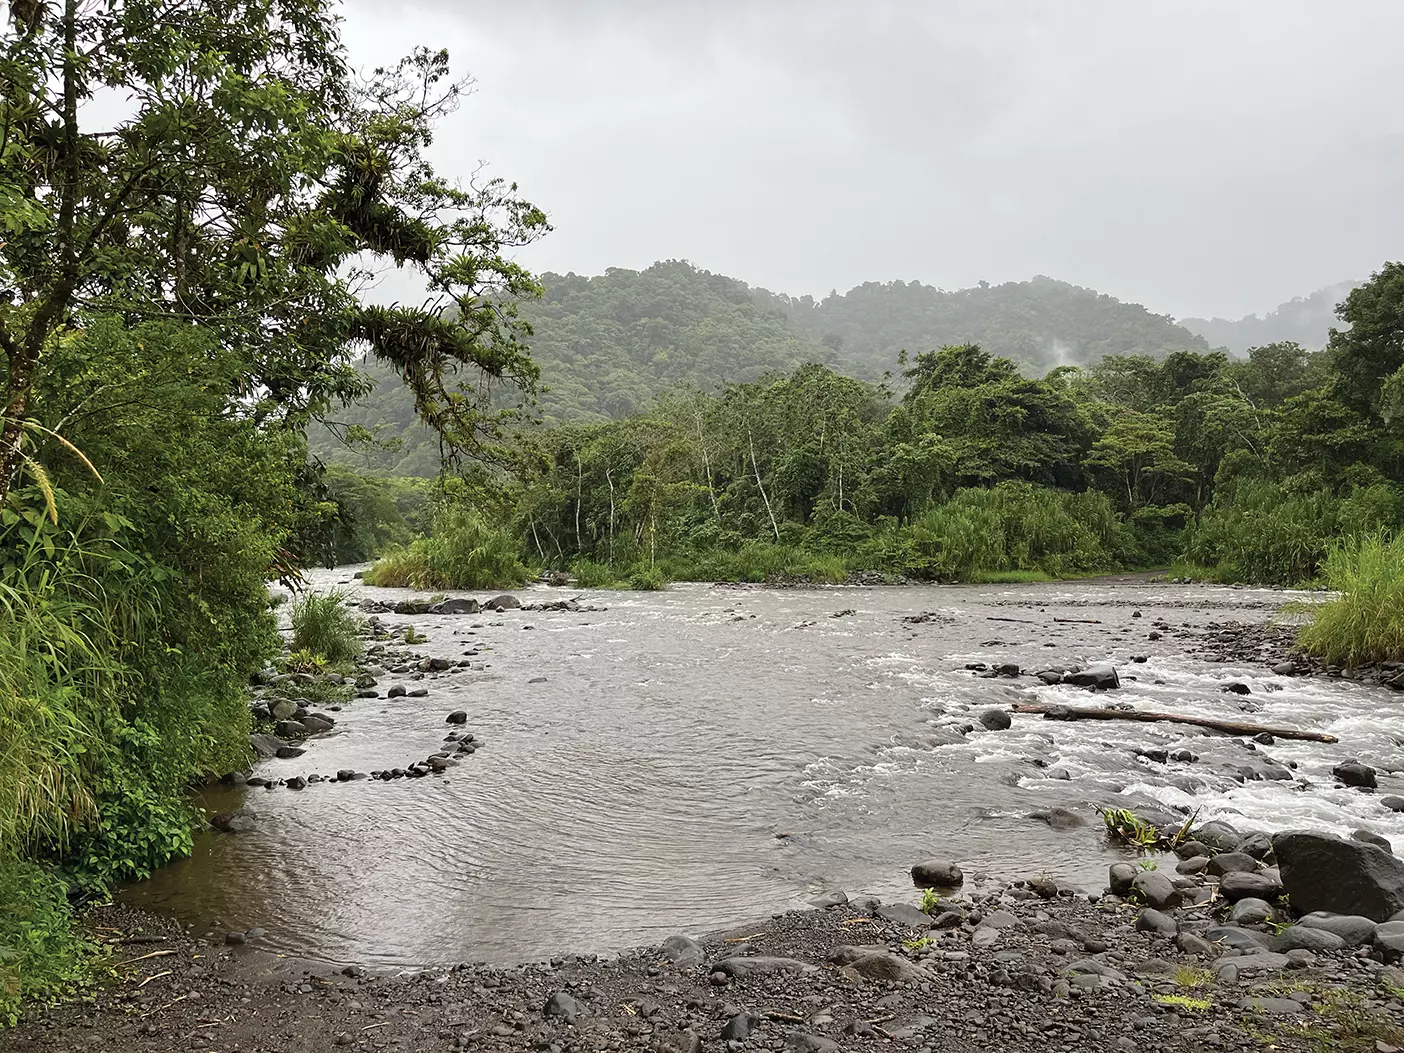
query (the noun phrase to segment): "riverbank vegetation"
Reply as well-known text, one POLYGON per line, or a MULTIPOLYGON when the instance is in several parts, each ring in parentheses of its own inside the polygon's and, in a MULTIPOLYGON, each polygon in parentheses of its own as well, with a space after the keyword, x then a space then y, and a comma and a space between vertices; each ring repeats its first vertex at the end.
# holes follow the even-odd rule
MULTIPOLYGON (((250 762, 248 680, 283 648, 267 587, 272 579, 298 585, 300 567, 341 553, 352 521, 363 546, 411 540, 425 525, 421 488, 324 475, 307 454, 306 425, 366 389, 347 359, 362 355, 391 370, 408 389, 415 414, 464 455, 496 458, 536 380, 512 304, 538 287, 505 253, 545 231, 545 216, 499 180, 466 187, 438 178, 423 157, 436 125, 461 96, 442 53, 424 51, 364 78, 347 67, 331 2, 88 5, 67 2, 10 5, 0 64, 0 438, 0 1021, 13 1018, 21 998, 46 997, 82 979, 84 957, 70 927, 69 903, 92 901, 191 849, 190 789, 250 762), (395 263, 433 291, 421 308, 388 307, 361 299, 366 267, 395 263), (124 108, 88 105, 95 96, 121 96, 124 108)), ((293 607, 295 635, 326 660, 346 651, 342 614, 306 601, 293 607)))

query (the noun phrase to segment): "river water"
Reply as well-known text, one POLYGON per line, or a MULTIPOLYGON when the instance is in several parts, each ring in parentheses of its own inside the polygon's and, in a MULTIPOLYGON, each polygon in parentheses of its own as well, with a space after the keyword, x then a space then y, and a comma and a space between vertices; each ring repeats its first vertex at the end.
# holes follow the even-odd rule
MULTIPOLYGON (((1293 596, 1273 591, 1092 582, 1020 586, 771 590, 679 585, 659 594, 526 590, 526 602, 579 596, 603 612, 397 617, 427 638, 418 654, 456 658, 478 646, 483 670, 379 681, 429 687, 428 697, 352 701, 300 759, 265 762, 258 774, 275 777, 402 766, 438 750, 449 710, 464 709, 485 747, 443 777, 310 786, 302 792, 248 788, 213 790, 204 803, 213 810, 249 806, 260 816, 255 832, 200 835, 194 855, 127 893, 127 899, 214 932, 262 926, 268 949, 318 960, 397 968, 475 960, 505 964, 575 952, 607 952, 797 907, 820 891, 838 888, 912 900, 908 866, 934 854, 999 879, 1048 874, 1088 890, 1100 889, 1117 850, 1106 844, 1093 808, 1101 804, 1186 806, 1251 830, 1306 826, 1346 833, 1363 826, 1404 841, 1404 816, 1387 812, 1374 795, 1332 786, 1330 767, 1355 756, 1383 770, 1399 766, 1400 696, 1342 681, 1271 676, 1264 664, 1213 664, 1191 657, 1192 633, 1223 621, 1264 621, 1293 596), (1086 704, 1093 698, 1077 688, 975 677, 968 662, 1016 662, 1026 668, 1112 659, 1128 680, 1096 701, 1329 731, 1340 743, 1283 742, 1255 748, 1178 725, 1054 721, 1018 714, 1010 731, 985 732, 975 719, 983 709, 1026 700, 1086 704), (1295 766, 1292 781, 1239 781, 1234 769, 1268 756, 1295 766), (1092 819, 1085 828, 1057 831, 1029 814, 1058 804, 1092 819), (1197 761, 1156 763, 1135 751, 1191 749, 1197 761), (1221 692, 1228 679, 1249 684, 1248 697, 1221 692), (1156 619, 1175 627, 1149 641, 1156 619)), ((343 569, 317 579, 370 598, 401 599, 407 592, 363 588, 343 569)), ((1404 791, 1404 781, 1382 773, 1380 795, 1404 791)))

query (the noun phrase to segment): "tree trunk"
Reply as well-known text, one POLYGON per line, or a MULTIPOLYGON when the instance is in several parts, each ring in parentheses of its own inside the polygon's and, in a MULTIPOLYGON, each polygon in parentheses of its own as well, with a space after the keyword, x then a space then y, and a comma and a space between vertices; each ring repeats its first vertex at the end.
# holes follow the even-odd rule
POLYGON ((1174 722, 1221 731, 1231 734, 1251 736, 1265 732, 1277 738, 1334 743, 1339 739, 1327 733, 1275 727, 1202 717, 1155 712, 1090 707, 1086 708, 1038 703, 1014 704, 1011 711, 1017 713, 1043 713, 1047 719, 1068 720, 1124 720, 1146 722, 1174 722))
POLYGON ((777 521, 762 482, 755 453, 752 434, 748 426, 747 433, 750 457, 756 481, 772 526, 775 539, 778 544, 780 538, 777 521))

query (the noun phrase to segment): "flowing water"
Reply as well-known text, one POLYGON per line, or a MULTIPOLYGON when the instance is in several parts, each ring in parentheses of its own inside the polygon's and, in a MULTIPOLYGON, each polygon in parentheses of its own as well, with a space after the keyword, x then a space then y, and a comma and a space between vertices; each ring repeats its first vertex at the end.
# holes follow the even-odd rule
MULTIPOLYGON (((486 669, 425 677, 381 676, 381 691, 397 681, 430 688, 428 697, 352 701, 300 759, 265 762, 258 774, 275 777, 404 766, 439 749, 448 711, 464 708, 486 747, 442 777, 210 792, 208 808, 252 807, 260 819, 253 833, 200 836, 194 856, 130 891, 128 898, 208 929, 265 927, 268 948, 315 959, 393 967, 475 960, 508 963, 574 952, 606 952, 796 907, 819 891, 838 888, 912 900, 907 867, 933 854, 957 859, 968 873, 1013 878, 1045 873, 1088 890, 1101 887, 1116 850, 1105 843, 1093 806, 1160 802, 1255 830, 1307 826, 1347 833, 1363 826, 1402 840, 1404 819, 1379 805, 1379 796, 1332 786, 1330 767, 1355 756, 1382 769, 1397 767, 1400 701, 1392 692, 1342 681, 1271 676, 1264 664, 1211 664, 1189 656, 1193 641, 1182 627, 1268 619, 1289 597, 1268 591, 1091 582, 1009 587, 933 587, 776 590, 683 586, 652 594, 527 590, 527 602, 579 596, 603 612, 401 617, 425 637, 419 655, 457 657, 478 646, 486 669), (1331 731, 1340 743, 1285 742, 1255 747, 1178 725, 1049 721, 1018 714, 1010 731, 984 732, 976 719, 983 709, 1025 700, 1086 704, 1092 697, 1077 688, 975 677, 967 662, 1016 662, 1025 667, 1113 659, 1125 678, 1120 691, 1095 697, 1148 708, 1331 731), (1268 755, 1296 767, 1291 781, 1239 781, 1234 768, 1268 755), (1055 831, 1029 814, 1059 804, 1091 818, 1085 828, 1055 831), (1154 763, 1136 749, 1191 749, 1197 761, 1154 763), (1221 692, 1228 679, 1249 684, 1248 697, 1221 692), (1179 631, 1147 640, 1157 618, 1179 631)), ((355 586, 357 595, 397 600, 407 593, 355 586)), ((1399 792, 1404 781, 1382 775, 1380 794, 1399 792)), ((345 570, 322 576, 319 585, 350 582, 345 570)))

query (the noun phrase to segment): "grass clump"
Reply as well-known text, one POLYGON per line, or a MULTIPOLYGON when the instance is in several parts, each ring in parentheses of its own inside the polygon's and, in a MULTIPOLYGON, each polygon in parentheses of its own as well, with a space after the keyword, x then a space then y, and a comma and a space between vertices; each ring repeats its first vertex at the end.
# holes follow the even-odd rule
POLYGON ((1298 639, 1304 649, 1330 662, 1348 665, 1404 659, 1404 535, 1388 541, 1377 535, 1341 542, 1331 549, 1322 568, 1327 586, 1343 595, 1318 607, 1313 621, 1302 630, 1298 639))
POLYGON ((461 507, 448 507, 435 517, 432 535, 389 551, 364 572, 363 580, 367 585, 424 589, 477 589, 518 587, 529 573, 520 558, 520 545, 509 533, 493 526, 475 511, 461 507))
POLYGON ((1154 1001, 1160 1004, 1175 1007, 1190 1012, 1198 1012, 1207 1010, 1212 1007, 1212 1001, 1207 998, 1177 994, 1156 994, 1152 996, 1154 1001))
POLYGON ((41 865, 12 859, 0 860, 0 1026, 16 1024, 23 1003, 31 1000, 50 1001, 73 992, 90 979, 97 949, 73 930, 65 883, 41 865))
POLYGON ((645 591, 661 591, 665 589, 667 584, 667 579, 660 568, 655 567, 639 567, 630 574, 628 581, 630 589, 645 591))
POLYGON ((295 600, 291 608, 292 646, 294 655, 320 657, 324 662, 335 664, 353 659, 359 651, 358 633, 361 627, 361 619, 345 604, 346 594, 338 591, 319 594, 308 593, 295 600))

